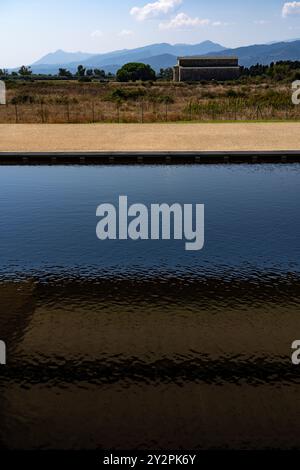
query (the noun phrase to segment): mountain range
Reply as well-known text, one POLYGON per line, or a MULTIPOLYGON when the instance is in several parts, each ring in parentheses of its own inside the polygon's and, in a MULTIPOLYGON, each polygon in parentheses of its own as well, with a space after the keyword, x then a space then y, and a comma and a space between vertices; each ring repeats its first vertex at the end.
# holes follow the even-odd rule
POLYGON ((178 56, 209 55, 220 56, 233 55, 239 57, 240 65, 248 67, 257 63, 266 64, 282 60, 300 60, 300 39, 295 41, 277 42, 278 43, 252 45, 233 49, 226 48, 219 44, 210 41, 206 41, 201 43, 192 45, 188 44, 177 44, 173 45, 166 43, 154 44, 134 49, 125 49, 103 54, 92 54, 79 52, 71 53, 60 50, 49 54, 43 57, 31 65, 31 67, 34 73, 57 73, 59 68, 66 68, 74 73, 80 64, 87 68, 98 68, 103 69, 107 72, 115 73, 121 66, 128 62, 143 62, 149 64, 158 72, 161 68, 173 67, 176 64, 178 56))

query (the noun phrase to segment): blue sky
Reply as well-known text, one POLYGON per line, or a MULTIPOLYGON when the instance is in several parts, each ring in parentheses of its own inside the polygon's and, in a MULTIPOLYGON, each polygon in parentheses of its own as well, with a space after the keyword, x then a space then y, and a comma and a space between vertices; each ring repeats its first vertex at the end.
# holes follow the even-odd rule
POLYGON ((282 0, 253 0, 244 2, 239 0, 87 0, 0 0, 0 67, 10 67, 31 63, 49 52, 59 49, 97 53, 118 49, 135 47, 158 42, 178 42, 197 43, 207 39, 218 42, 225 46, 230 47, 294 38, 300 38, 300 2, 286 2, 282 0))

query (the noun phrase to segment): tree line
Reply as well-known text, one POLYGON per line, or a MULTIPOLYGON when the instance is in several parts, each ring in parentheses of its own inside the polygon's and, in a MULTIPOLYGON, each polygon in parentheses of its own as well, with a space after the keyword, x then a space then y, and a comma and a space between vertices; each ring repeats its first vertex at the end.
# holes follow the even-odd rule
POLYGON ((270 78, 278 81, 287 79, 292 80, 296 80, 300 79, 300 61, 283 61, 273 62, 269 65, 256 64, 250 67, 242 67, 241 75, 247 77, 261 77, 270 78))
POLYGON ((172 68, 163 69, 157 74, 149 65, 141 63, 134 63, 136 62, 126 64, 119 69, 116 74, 108 73, 104 70, 97 68, 92 69, 79 65, 74 73, 66 68, 59 68, 58 73, 56 74, 35 74, 29 66, 23 66, 17 71, 8 72, 6 69, 0 69, 0 79, 26 79, 51 78, 66 80, 77 80, 85 82, 91 81, 95 79, 102 81, 117 80, 121 82, 138 81, 155 81, 156 79, 169 80, 173 80, 173 72, 172 68))
POLYGON ((114 78, 114 74, 108 73, 107 75, 105 71, 97 68, 93 69, 88 69, 79 64, 76 72, 74 73, 65 68, 59 68, 58 73, 56 74, 34 74, 30 67, 23 65, 17 72, 13 70, 10 74, 6 69, 0 69, 0 78, 24 78, 22 79, 30 78, 45 77, 49 77, 72 80, 73 79, 89 79, 96 78, 105 80, 107 79, 114 78))
MULTIPOLYGON (((157 80, 168 81, 173 81, 173 68, 161 68, 159 73, 156 73, 151 66, 146 64, 133 62, 126 64, 119 69, 116 74, 108 73, 104 70, 98 68, 90 69, 83 66, 79 65, 74 73, 65 68, 59 68, 58 74, 34 74, 30 67, 24 65, 17 71, 8 72, 6 69, 0 69, 0 79, 48 79, 75 80, 85 82, 89 82, 93 80, 105 81, 116 80, 120 82, 141 81, 153 81, 157 80)), ((241 67, 241 79, 244 79, 257 77, 269 79, 277 81, 286 80, 296 80, 300 79, 300 61, 280 61, 278 62, 273 62, 269 65, 256 64, 250 67, 241 67)))

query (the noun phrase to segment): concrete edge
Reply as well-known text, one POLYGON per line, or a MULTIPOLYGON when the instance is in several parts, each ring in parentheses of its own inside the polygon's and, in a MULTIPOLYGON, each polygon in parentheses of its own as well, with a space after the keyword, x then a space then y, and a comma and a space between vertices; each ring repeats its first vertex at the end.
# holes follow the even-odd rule
POLYGON ((0 165, 19 164, 79 164, 130 164, 134 163, 143 164, 152 164, 181 163, 185 164, 206 163, 286 163, 300 163, 300 150, 273 150, 259 151, 255 150, 251 151, 231 151, 225 150, 223 151, 61 151, 39 152, 0 152, 0 165))

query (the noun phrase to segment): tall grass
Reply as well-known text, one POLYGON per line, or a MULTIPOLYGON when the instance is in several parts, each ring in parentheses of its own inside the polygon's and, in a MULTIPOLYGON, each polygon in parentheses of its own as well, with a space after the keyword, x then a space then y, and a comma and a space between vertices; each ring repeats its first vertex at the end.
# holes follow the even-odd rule
POLYGON ((273 120, 300 119, 300 107, 294 106, 291 100, 291 90, 288 84, 253 83, 247 84, 232 82, 227 83, 183 84, 178 84, 158 82, 150 84, 134 83, 127 84, 113 83, 80 83, 72 81, 58 82, 40 82, 8 83, 8 97, 7 106, 0 106, 0 123, 20 122, 27 123, 63 123, 70 122, 78 123, 101 122, 155 122, 178 121, 251 120, 273 120))

